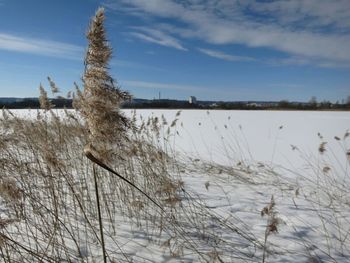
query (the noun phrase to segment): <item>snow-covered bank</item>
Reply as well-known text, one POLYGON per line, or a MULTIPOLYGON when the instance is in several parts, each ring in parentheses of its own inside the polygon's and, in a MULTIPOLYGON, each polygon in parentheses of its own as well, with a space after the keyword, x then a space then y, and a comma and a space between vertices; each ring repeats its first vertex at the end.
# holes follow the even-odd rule
MULTIPOLYGON (((100 171, 102 193, 105 197, 104 226, 108 254, 118 262, 260 262, 266 249, 268 257, 265 262, 345 262, 350 255, 349 222, 349 164, 345 154, 349 145, 350 136, 344 138, 348 123, 348 113, 300 112, 184 111, 148 111, 136 111, 136 116, 141 128, 144 121, 146 127, 143 134, 133 138, 146 138, 138 143, 130 145, 130 154, 113 164, 144 190, 154 196, 163 206, 166 212, 162 213, 118 179, 100 171), (269 216, 261 216, 262 209, 268 205, 273 195, 275 203, 274 209, 277 225, 265 240, 266 230, 270 229, 269 216), (175 153, 175 158, 169 158, 157 149, 162 146, 170 154, 175 153), (325 152, 319 152, 320 143, 327 141, 325 152), (290 165, 288 174, 279 169, 281 165, 290 165), (155 149, 149 146, 148 139, 154 137, 155 149), (306 117, 300 114, 311 114, 308 121, 303 121, 306 117)), ((4 147, 0 153, 4 171, 1 184, 7 183, 7 189, 18 189, 27 197, 11 203, 8 196, 2 194, 0 201, 0 218, 5 225, 1 230, 14 241, 8 240, 9 261, 19 258, 31 263, 43 257, 86 262, 98 262, 102 259, 99 242, 95 235, 97 225, 91 176, 91 162, 81 153, 85 143, 86 130, 71 118, 71 123, 55 121, 46 123, 47 117, 40 116, 39 121, 27 122, 22 121, 4 122, 4 147), (28 250, 34 252, 31 258, 27 257, 28 250), (63 226, 52 232, 54 225, 63 226)), ((37 111, 14 111, 15 115, 28 119, 37 117, 37 111)), ((63 111, 53 110, 64 118, 63 111)), ((129 110, 125 113, 132 117, 133 112, 129 110)))

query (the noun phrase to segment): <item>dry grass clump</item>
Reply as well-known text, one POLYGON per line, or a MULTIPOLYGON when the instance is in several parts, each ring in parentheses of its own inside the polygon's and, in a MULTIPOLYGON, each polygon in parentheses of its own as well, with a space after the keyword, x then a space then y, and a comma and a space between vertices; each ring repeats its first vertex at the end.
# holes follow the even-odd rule
POLYGON ((49 110, 52 109, 53 105, 51 103, 48 98, 47 93, 41 84, 40 84, 39 88, 40 94, 39 98, 40 108, 45 110, 49 110))
MULTIPOLYGON (((91 194, 93 187, 90 177, 93 168, 83 154, 82 150, 88 139, 88 135, 77 114, 73 114, 60 117, 51 111, 39 113, 37 118, 24 120, 16 117, 7 117, 7 119, 1 119, 1 132, 8 143, 0 149, 1 168, 2 176, 0 184, 2 199, 13 202, 23 198, 23 206, 10 206, 7 215, 10 219, 17 213, 19 221, 16 225, 16 230, 9 237, 14 240, 25 240, 25 248, 35 253, 47 253, 47 260, 53 252, 60 258, 73 259, 76 255, 67 252, 68 246, 67 242, 73 242, 78 256, 80 248, 80 242, 88 242, 86 238, 95 236, 96 231, 94 224, 96 207, 90 201, 95 199, 91 194), (45 252, 47 248, 50 252, 45 252)), ((99 174, 105 178, 100 184, 101 194, 103 198, 104 207, 102 214, 111 229, 115 228, 114 214, 127 215, 141 219, 140 209, 129 205, 136 200, 141 200, 145 206, 149 206, 148 201, 143 199, 131 189, 107 172, 100 170, 99 174)), ((127 162, 115 161, 113 168, 140 185, 154 188, 164 176, 154 169, 147 170, 142 156, 138 155, 132 162, 130 158, 127 162), (152 172, 147 180, 141 178, 152 172)), ((18 250, 17 257, 10 258, 27 262, 31 259, 20 256, 25 252, 20 246, 16 246, 12 242, 7 249, 12 250, 14 245, 18 250)), ((151 165, 163 165, 163 160, 156 159, 151 165)), ((148 146, 147 150, 150 154, 153 150, 148 146)), ((91 249, 95 246, 91 244, 91 249)))
POLYGON ((322 154, 326 151, 326 147, 325 147, 327 143, 328 142, 322 142, 319 146, 318 151, 320 151, 318 152, 322 154))
MULTIPOLYGON (((0 119, 1 132, 10 144, 0 149, 1 169, 2 173, 1 188, 2 198, 12 201, 7 205, 6 218, 12 220, 1 233, 3 242, 2 252, 6 262, 20 261, 25 262, 55 261, 60 260, 75 261, 92 260, 99 261, 103 258, 99 252, 101 245, 97 214, 98 207, 94 200, 94 181, 91 175, 97 170, 99 191, 107 261, 128 261, 128 257, 116 244, 121 220, 146 232, 150 241, 163 242, 171 237, 169 253, 180 258, 185 255, 183 251, 191 251, 197 255, 199 261, 206 261, 206 254, 215 248, 220 254, 227 255, 234 253, 244 257, 244 253, 217 248, 217 241, 223 238, 211 229, 213 220, 222 231, 232 231, 236 224, 210 212, 199 199, 186 191, 184 183, 176 176, 180 164, 174 160, 171 151, 163 152, 163 138, 155 137, 154 132, 156 121, 151 119, 142 129, 131 130, 129 134, 128 151, 122 153, 123 159, 115 158, 109 165, 116 171, 151 196, 162 208, 161 210, 136 189, 104 169, 93 167, 82 151, 90 137, 77 113, 69 111, 60 116, 50 110, 38 112, 37 117, 22 119, 6 111, 8 117, 0 119), (18 203, 12 202, 20 199, 18 203)), ((239 233, 232 232, 237 238, 243 236, 247 243, 258 247, 248 230, 243 230, 239 233)), ((169 140, 175 131, 171 131, 165 139, 169 140)), ((162 128, 158 127, 158 134, 162 134, 162 128)), ((231 243, 230 238, 225 241, 231 243)), ((247 257, 254 257, 254 253, 247 257)))
POLYGON ((21 196, 21 191, 19 187, 17 185, 15 181, 15 180, 7 178, 2 178, 0 181, 0 195, 5 201, 10 202, 18 202, 20 199, 22 195, 21 196))
POLYGON ((262 217, 267 216, 267 222, 265 231, 264 246, 263 261, 264 263, 266 259, 267 243, 268 237, 273 233, 277 233, 278 231, 278 226, 280 221, 278 217, 277 218, 277 213, 275 209, 275 204, 274 197, 272 196, 269 204, 262 209, 261 214, 262 217))
POLYGON ((59 93, 59 89, 54 81, 49 77, 47 77, 51 90, 52 94, 55 95, 57 93, 59 93))

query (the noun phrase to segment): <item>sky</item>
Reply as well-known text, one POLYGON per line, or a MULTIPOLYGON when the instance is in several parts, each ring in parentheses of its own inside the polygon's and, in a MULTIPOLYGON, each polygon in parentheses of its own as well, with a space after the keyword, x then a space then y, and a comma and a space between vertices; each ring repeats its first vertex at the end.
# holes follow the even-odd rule
POLYGON ((160 95, 164 99, 186 99, 190 96, 196 96, 198 100, 217 100, 226 101, 249 100, 277 101, 281 100, 298 101, 308 101, 313 95, 319 100, 341 101, 350 95, 350 0, 146 0, 4 0, 0 0, 0 97, 38 97, 40 82, 44 87, 49 88, 47 77, 51 77, 60 88, 62 96, 74 88, 74 81, 82 87, 83 61, 87 43, 85 35, 91 18, 100 6, 105 7, 107 36, 113 49, 113 57, 110 63, 110 73, 121 88, 129 91, 137 98, 154 99, 160 95))

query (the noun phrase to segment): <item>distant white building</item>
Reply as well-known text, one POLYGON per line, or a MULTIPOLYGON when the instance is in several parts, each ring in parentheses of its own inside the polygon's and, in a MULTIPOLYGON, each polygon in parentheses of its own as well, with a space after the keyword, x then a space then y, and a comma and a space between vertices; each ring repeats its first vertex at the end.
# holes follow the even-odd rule
POLYGON ((247 106, 254 107, 261 107, 262 105, 258 103, 247 103, 247 106))
POLYGON ((189 99, 189 103, 192 104, 196 104, 197 102, 197 100, 195 96, 190 96, 189 99))

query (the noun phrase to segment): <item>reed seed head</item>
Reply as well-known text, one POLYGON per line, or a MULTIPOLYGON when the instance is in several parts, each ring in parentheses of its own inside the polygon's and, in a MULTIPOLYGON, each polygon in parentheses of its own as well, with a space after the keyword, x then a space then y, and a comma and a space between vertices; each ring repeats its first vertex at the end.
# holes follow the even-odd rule
POLYGON ((40 93, 39 99, 40 107, 40 108, 45 110, 46 111, 51 110, 53 105, 51 103, 48 98, 47 93, 43 87, 41 83, 39 87, 40 93))
POLYGON ((120 106, 123 101, 131 99, 131 95, 127 92, 120 90, 108 72, 108 66, 112 53, 112 49, 108 43, 104 26, 105 17, 103 8, 99 8, 91 21, 87 34, 87 38, 89 43, 85 59, 85 70, 83 78, 84 90, 81 95, 77 92, 79 99, 75 104, 78 108, 85 119, 90 135, 89 140, 97 150, 106 153, 111 152, 114 146, 122 144, 128 140, 127 135, 127 130, 132 126, 130 120, 120 112, 120 106))

